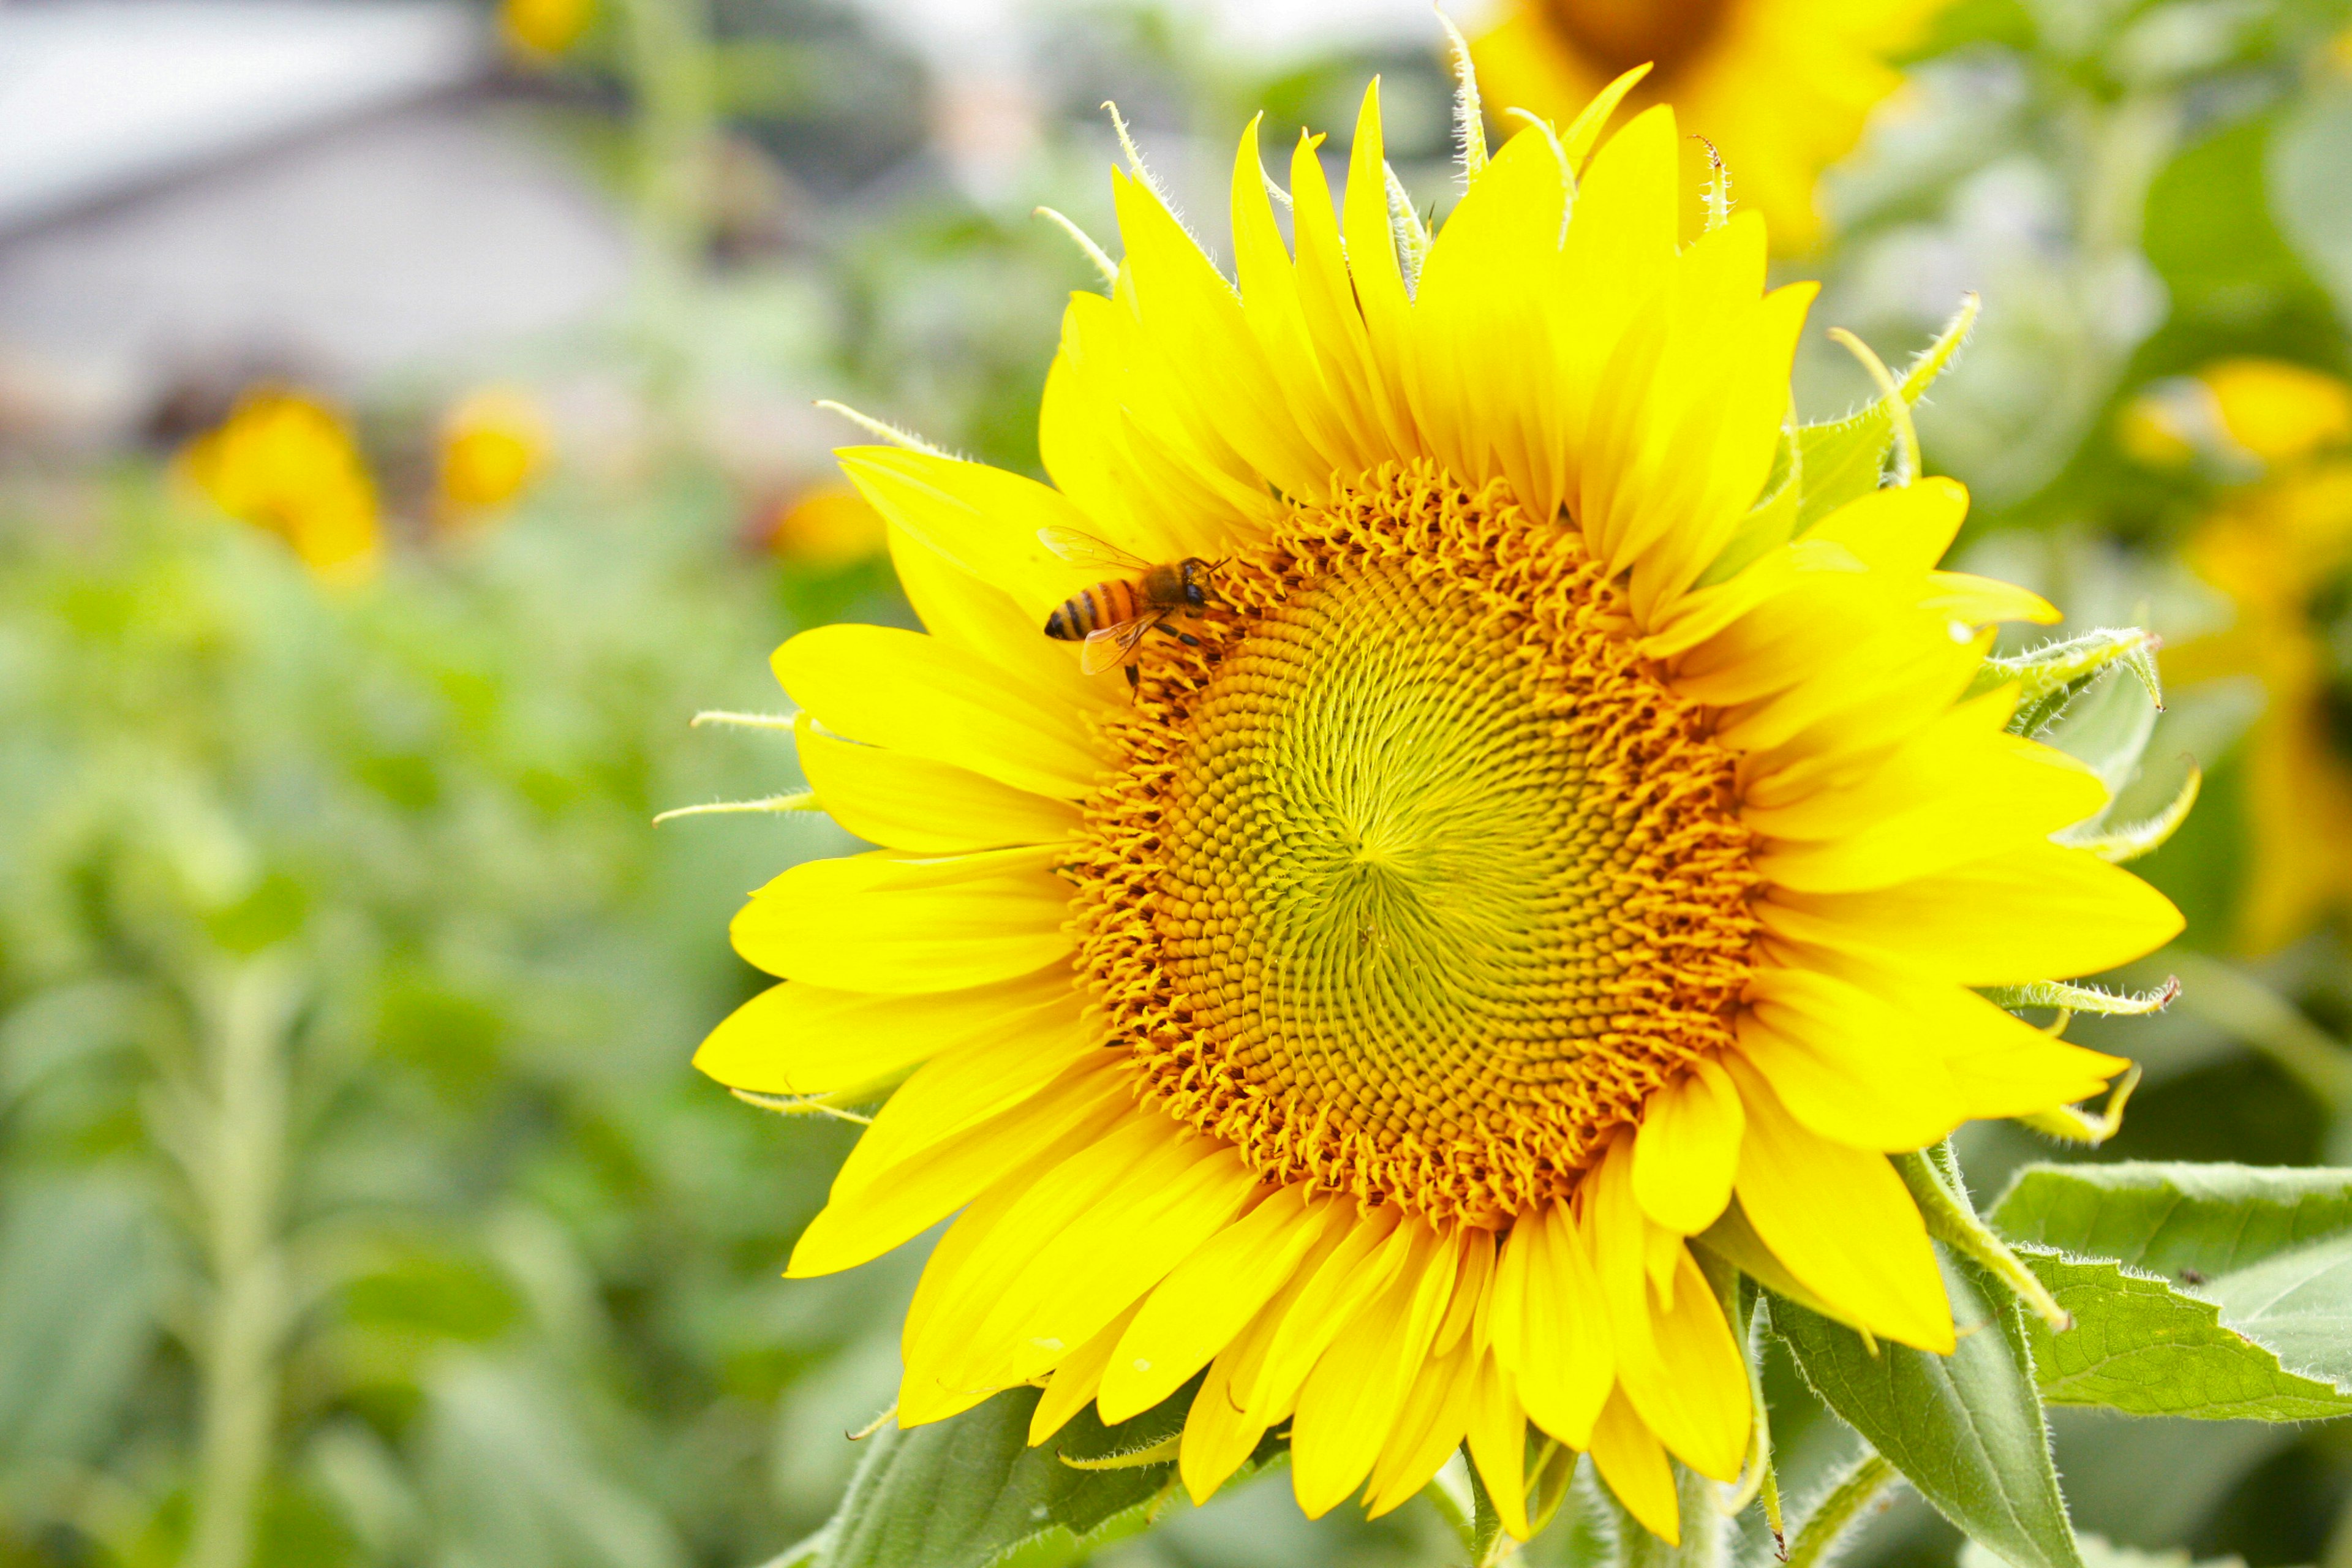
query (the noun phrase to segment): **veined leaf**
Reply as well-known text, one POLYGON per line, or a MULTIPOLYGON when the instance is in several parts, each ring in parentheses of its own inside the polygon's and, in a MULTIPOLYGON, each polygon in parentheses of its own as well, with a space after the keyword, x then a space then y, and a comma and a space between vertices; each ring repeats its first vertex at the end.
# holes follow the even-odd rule
POLYGON ((2223 1321, 2275 1352, 2284 1364, 2352 1388, 2352 1234, 2276 1255, 2248 1268, 2215 1279, 2200 1293, 2210 1297, 2219 1308, 2223 1321))
POLYGON ((2352 1170, 2267 1168, 2220 1163, 2127 1163, 2112 1164, 2032 1164, 2020 1171, 1988 1217, 2011 1240, 2084 1256, 2112 1258, 2154 1274, 2216 1279, 2294 1248, 2352 1232, 2352 1170))
POLYGON ((1962 1335, 1952 1356, 1939 1356, 1889 1343, 1872 1349, 1854 1332, 1780 1298, 1771 1302, 1772 1320, 1812 1389, 1948 1520, 2017 1568, 2083 1568, 2052 1461, 2047 1433, 2017 1305, 1972 1267, 1937 1247, 1937 1258, 1962 1335))
MULTIPOLYGON (((1169 1461, 1109 1468, 1079 1468, 1072 1463, 1148 1454, 1181 1429, 1193 1393, 1189 1385, 1159 1406, 1111 1428, 1084 1410, 1053 1439, 1032 1448, 1026 1436, 1038 1390, 1011 1389, 959 1415, 905 1431, 888 1425, 865 1440, 871 1445, 834 1518, 820 1533, 778 1558, 776 1568, 985 1568, 1014 1558, 1025 1568, 1068 1563, 1148 1526, 1177 1491, 1176 1465, 1169 1461)), ((1251 1463, 1259 1468, 1280 1449, 1270 1438, 1251 1463)))
MULTIPOLYGON (((2079 1259, 2024 1247, 2023 1259, 2074 1320, 2074 1328, 2060 1333, 2036 1320, 2025 1324, 2042 1394, 2051 1404, 2102 1406, 2135 1415, 2299 1422, 2352 1414, 2352 1390, 2285 1369, 2276 1350, 2226 1324, 2217 1303, 2183 1291, 2167 1279, 2132 1272, 2109 1258, 2079 1259)), ((2332 1287, 2298 1269, 2297 1282, 2317 1286, 2317 1296, 2302 1304, 2324 1308, 2308 1326, 2334 1334, 2335 1359, 2347 1361, 2347 1307, 2352 1305, 2352 1270, 2332 1287)), ((2315 1249, 2302 1249, 2247 1272, 2266 1273, 2315 1249)), ((2338 1268, 2352 1268, 2352 1254, 2332 1242, 2338 1268)))

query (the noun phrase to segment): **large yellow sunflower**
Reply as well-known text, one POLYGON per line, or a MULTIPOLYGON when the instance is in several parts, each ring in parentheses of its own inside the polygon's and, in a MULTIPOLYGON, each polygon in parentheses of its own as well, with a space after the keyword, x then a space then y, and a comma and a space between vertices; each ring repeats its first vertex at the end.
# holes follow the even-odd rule
MULTIPOLYGON (((1690 130, 1713 142, 1730 169, 1735 195, 1765 216, 1779 247, 1798 254, 1812 248, 1821 229, 1814 186, 1822 169, 1854 147, 1869 112, 1901 83, 1886 57, 1912 42, 1946 0, 1507 0, 1472 46, 1491 107, 1564 119, 1620 73, 1647 64, 1654 69, 1636 90, 1635 103, 1672 102, 1690 130)), ((1706 152, 1695 142, 1684 151, 1688 189, 1696 190, 1706 152)))
POLYGON ((783 981, 727 1020, 697 1059, 722 1082, 770 1095, 889 1095, 792 1257, 794 1277, 856 1267, 949 1217, 905 1324, 901 1424, 941 1419, 1012 1385, 1042 1382, 1036 1438, 1090 1403, 1118 1422, 1197 1382, 1181 1446, 1183 1480, 1203 1498, 1286 1424, 1297 1500, 1313 1515, 1360 1491, 1375 1512, 1408 1500, 1464 1442, 1511 1531, 1526 1535, 1530 1458, 1584 1450, 1630 1511, 1668 1540, 1679 1530, 1669 1458, 1729 1479, 1749 1444, 1748 1374, 1720 1301, 1736 1266, 1885 1340, 1948 1352, 1955 1332, 1920 1215, 1890 1161, 1974 1117, 2031 1113, 2091 1096, 2125 1064, 2044 1036, 1968 988, 2096 971, 2149 952, 2179 924, 2170 905, 2131 876, 2048 837, 2105 802, 2086 769, 2005 731, 2012 693, 1969 695, 1993 621, 2054 614, 2020 589, 1934 569, 1966 507, 1947 479, 1878 491, 1788 542, 1741 532, 1782 440, 1791 351, 1812 289, 1764 292, 1764 226, 1745 215, 1680 247, 1675 121, 1654 107, 1591 153, 1600 115, 1519 135, 1486 163, 1433 244, 1391 226, 1375 93, 1367 97, 1338 215, 1312 139, 1293 157, 1294 250, 1269 206, 1253 125, 1232 185, 1238 284, 1222 278, 1142 178, 1113 175, 1125 261, 1070 305, 1040 425, 1052 486, 917 448, 850 448, 844 467, 889 522, 899 574, 929 633, 838 625, 797 636, 775 656, 810 785, 842 825, 887 848, 793 868, 756 893, 732 926, 739 952, 783 981), (1216 602, 1140 645, 1137 691, 1040 629, 1089 580, 1044 542, 1076 531, 1154 562, 1210 562, 1216 602))

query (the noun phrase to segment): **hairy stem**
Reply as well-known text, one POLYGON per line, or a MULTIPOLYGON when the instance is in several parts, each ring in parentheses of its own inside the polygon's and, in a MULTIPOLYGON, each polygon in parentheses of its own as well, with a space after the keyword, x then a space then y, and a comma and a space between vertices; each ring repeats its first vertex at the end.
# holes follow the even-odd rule
POLYGON ((1822 1568, 1830 1561, 1842 1537, 1874 1502, 1896 1473, 1891 1464, 1874 1451, 1860 1459, 1811 1512, 1790 1543, 1785 1561, 1789 1568, 1822 1568))

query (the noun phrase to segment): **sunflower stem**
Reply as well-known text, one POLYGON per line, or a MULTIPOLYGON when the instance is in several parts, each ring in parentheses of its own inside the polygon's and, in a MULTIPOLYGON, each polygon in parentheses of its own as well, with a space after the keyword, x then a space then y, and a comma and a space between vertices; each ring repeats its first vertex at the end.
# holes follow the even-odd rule
POLYGON ((1975 1213, 1963 1186, 1948 1141, 1931 1150, 1895 1155, 1893 1161, 1918 1205, 1929 1233, 1985 1269, 2058 1332, 2072 1328, 2074 1321, 2036 1276, 1975 1213))
POLYGON ((1791 1568, 1826 1568, 1843 1537, 1895 1477, 1894 1466, 1874 1451, 1862 1458, 1812 1509, 1787 1549, 1783 1561, 1791 1568))

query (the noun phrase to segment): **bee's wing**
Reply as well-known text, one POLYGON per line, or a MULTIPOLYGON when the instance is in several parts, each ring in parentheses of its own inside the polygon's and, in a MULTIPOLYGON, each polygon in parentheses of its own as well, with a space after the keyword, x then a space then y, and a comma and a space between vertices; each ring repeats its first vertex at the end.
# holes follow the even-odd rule
POLYGON ((1150 563, 1093 535, 1077 530, 1056 525, 1037 530, 1037 538, 1050 551, 1064 561, 1078 565, 1123 574, 1136 574, 1149 569, 1150 563))
POLYGON ((1080 651, 1080 665, 1083 672, 1089 675, 1101 673, 1125 663, 1155 621, 1156 616, 1147 615, 1096 630, 1084 639, 1080 651))

